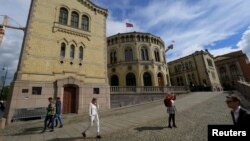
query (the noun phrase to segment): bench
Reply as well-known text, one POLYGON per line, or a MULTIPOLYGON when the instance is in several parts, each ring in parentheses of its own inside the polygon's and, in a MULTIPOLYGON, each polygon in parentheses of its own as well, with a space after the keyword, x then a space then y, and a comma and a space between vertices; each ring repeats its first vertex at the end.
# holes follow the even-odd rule
POLYGON ((36 117, 44 118, 46 115, 47 111, 46 108, 48 107, 38 107, 36 108, 23 108, 15 109, 12 119, 13 122, 17 120, 19 120, 31 118, 38 118, 36 117))

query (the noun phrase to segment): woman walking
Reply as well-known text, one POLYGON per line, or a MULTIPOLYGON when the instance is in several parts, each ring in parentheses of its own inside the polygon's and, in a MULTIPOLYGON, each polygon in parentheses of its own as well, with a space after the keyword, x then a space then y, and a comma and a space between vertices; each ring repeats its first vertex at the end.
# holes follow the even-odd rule
POLYGON ((97 130, 97 134, 96 138, 101 138, 100 133, 99 117, 98 114, 99 105, 97 103, 97 99, 95 98, 93 98, 89 106, 89 111, 90 121, 89 125, 82 133, 83 137, 86 137, 86 131, 91 127, 93 127, 93 123, 96 122, 97 130))

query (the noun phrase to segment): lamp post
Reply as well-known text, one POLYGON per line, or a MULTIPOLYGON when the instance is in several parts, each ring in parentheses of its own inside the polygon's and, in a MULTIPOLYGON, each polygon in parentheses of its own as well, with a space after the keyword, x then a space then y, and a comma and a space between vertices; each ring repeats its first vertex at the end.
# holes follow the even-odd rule
MULTIPOLYGON (((171 48, 172 50, 174 46, 173 45, 173 41, 164 51, 164 59, 165 57, 166 58, 165 53, 169 51, 171 48)), ((168 85, 171 86, 171 81, 169 79, 170 76, 168 76, 167 79, 168 85)), ((165 59, 165 63, 166 63, 166 59, 165 59)))
POLYGON ((7 76, 8 70, 8 66, 4 67, 1 69, 4 71, 5 69, 5 74, 3 79, 3 83, 0 95, 0 98, 2 96, 5 84, 7 76))

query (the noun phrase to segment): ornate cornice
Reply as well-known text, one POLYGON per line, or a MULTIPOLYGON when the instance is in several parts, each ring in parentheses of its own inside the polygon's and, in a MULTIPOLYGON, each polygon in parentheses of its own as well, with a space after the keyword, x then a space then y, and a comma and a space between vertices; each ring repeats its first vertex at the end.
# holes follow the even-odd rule
POLYGON ((108 10, 99 6, 98 6, 89 0, 78 0, 78 2, 79 2, 87 7, 93 11, 97 12, 98 13, 102 14, 107 17, 108 15, 108 10))
POLYGON ((90 35, 91 37, 90 33, 87 32, 79 29, 64 25, 60 24, 56 22, 54 22, 53 28, 53 32, 61 32, 74 35, 77 36, 83 37, 87 39, 88 40, 90 40, 90 35))

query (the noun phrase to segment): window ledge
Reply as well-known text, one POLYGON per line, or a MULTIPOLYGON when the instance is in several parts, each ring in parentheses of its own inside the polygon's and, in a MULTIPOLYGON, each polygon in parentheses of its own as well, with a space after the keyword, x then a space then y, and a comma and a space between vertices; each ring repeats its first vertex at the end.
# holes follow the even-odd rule
POLYGON ((56 22, 54 22, 53 28, 53 32, 62 32, 78 36, 88 38, 86 39, 90 40, 90 35, 91 37, 90 33, 76 28, 74 28, 70 26, 60 24, 56 22))

